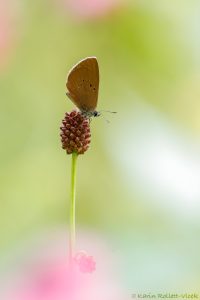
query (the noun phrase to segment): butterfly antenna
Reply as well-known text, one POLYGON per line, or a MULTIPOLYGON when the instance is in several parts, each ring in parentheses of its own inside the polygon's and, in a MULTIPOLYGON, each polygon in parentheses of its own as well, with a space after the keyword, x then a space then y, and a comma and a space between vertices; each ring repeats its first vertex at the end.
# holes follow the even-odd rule
POLYGON ((102 110, 98 112, 100 113, 100 114, 107 123, 109 124, 111 122, 107 119, 106 119, 102 113, 102 112, 113 113, 118 113, 114 111, 102 110))
POLYGON ((111 111, 105 110, 101 110, 100 113, 102 112, 113 113, 118 113, 115 111, 111 111))
POLYGON ((107 124, 110 124, 110 121, 103 116, 105 115, 101 115, 104 120, 107 124))

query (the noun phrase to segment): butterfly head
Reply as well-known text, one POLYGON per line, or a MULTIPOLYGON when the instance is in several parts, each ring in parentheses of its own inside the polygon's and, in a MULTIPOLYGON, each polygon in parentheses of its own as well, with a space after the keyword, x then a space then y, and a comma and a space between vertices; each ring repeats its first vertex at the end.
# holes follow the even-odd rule
POLYGON ((102 114, 98 111, 89 111, 81 110, 81 113, 84 117, 89 119, 93 117, 98 117, 102 114))
POLYGON ((94 117, 98 117, 102 114, 98 111, 94 111, 93 114, 94 117))

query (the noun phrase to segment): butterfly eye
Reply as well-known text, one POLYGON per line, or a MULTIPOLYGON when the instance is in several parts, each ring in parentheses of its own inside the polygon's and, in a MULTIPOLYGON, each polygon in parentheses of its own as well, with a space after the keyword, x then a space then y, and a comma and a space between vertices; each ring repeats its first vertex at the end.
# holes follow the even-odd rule
POLYGON ((90 87, 92 87, 92 84, 90 84, 90 87))

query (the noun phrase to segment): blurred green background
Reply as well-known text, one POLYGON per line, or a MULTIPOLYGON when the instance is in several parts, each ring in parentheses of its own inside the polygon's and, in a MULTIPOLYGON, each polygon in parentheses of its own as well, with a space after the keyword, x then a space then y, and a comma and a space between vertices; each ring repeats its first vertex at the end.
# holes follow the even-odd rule
POLYGON ((0 206, 0 247, 2 262, 6 253, 14 251, 21 242, 44 229, 67 224, 71 159, 61 148, 59 129, 64 113, 72 109, 73 105, 65 95, 65 81, 69 69, 82 58, 96 55, 100 68, 100 89, 98 109, 115 110, 117 115, 105 114, 105 118, 111 120, 108 125, 102 117, 92 121, 92 141, 90 150, 78 160, 77 200, 77 227, 100 233, 109 241, 110 248, 119 258, 119 266, 125 286, 131 292, 177 291, 192 292, 199 290, 200 266, 200 147, 199 143, 200 131, 200 1, 174 0, 96 1, 81 1, 53 0, 47 1, 3 0, 0 6, 0 94, 1 108, 0 112, 1 148, 0 163, 1 169, 0 206))

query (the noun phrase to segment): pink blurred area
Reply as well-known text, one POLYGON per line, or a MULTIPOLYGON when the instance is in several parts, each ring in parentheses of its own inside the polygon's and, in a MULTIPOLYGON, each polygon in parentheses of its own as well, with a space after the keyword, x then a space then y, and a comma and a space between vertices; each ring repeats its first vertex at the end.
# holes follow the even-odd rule
POLYGON ((114 257, 108 246, 102 238, 95 233, 82 232, 79 237, 80 241, 80 245, 95 257, 97 265, 95 272, 87 274, 83 273, 77 268, 73 273, 68 271, 67 264, 67 246, 66 231, 62 229, 56 229, 42 233, 30 241, 26 241, 25 245, 18 250, 9 267, 1 275, 0 280, 2 285, 0 295, 0 300, 92 300, 117 300, 126 299, 124 296, 118 273, 121 273, 116 270, 117 262, 118 258, 114 257))
POLYGON ((13 51, 15 48, 17 37, 18 36, 16 26, 19 12, 19 8, 14 0, 7 1, 5 0, 1 0, 0 3, 0 71, 4 70, 9 63, 10 58, 12 57, 13 51))
POLYGON ((69 12, 73 15, 77 17, 84 18, 88 19, 101 17, 106 15, 118 9, 122 4, 122 0, 63 0, 64 5, 69 12))

